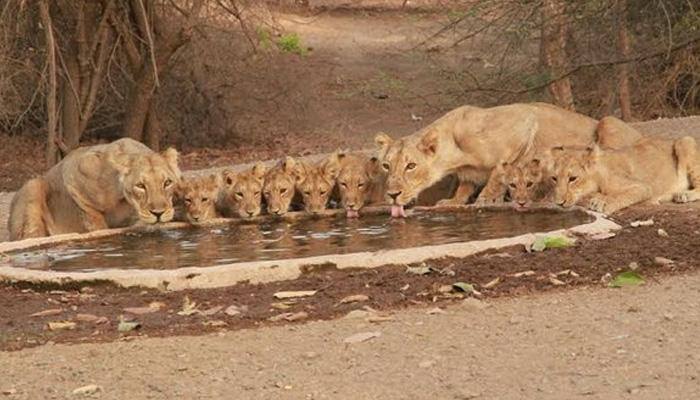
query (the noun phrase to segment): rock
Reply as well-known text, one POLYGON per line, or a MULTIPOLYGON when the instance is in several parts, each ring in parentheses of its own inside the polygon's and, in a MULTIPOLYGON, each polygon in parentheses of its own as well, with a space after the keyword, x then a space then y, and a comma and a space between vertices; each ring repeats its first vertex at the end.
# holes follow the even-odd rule
POLYGON ((283 299, 301 297, 306 297, 315 295, 317 291, 313 290, 309 290, 311 291, 286 291, 278 292, 273 295, 276 299, 283 299))
POLYGON ((47 325, 49 330, 55 331, 58 330, 74 330, 77 324, 75 322, 69 321, 52 321, 54 322, 49 322, 47 325))
POLYGON ((343 342, 347 344, 354 344, 364 342, 381 336, 381 332, 377 331, 371 332, 364 332, 355 334, 345 338, 343 342))
POLYGON ((344 298, 340 300, 340 304, 345 304, 359 302, 364 302, 369 300, 369 296, 362 294, 358 294, 356 295, 351 295, 344 298))
POLYGON ((663 229, 659 228, 657 231, 658 236, 663 237, 669 237, 669 234, 663 229))
POLYGON ((127 332, 135 330, 139 328, 140 328, 141 324, 137 321, 127 321, 121 320, 119 323, 117 328, 119 332, 127 332))
POLYGON ((98 320, 100 318, 95 315, 89 314, 82 314, 80 313, 76 315, 75 320, 81 322, 94 322, 98 320))
POLYGON ((240 307, 236 305, 231 305, 224 310, 224 313, 229 316, 234 316, 239 315, 246 311, 247 311, 247 306, 240 307))
POLYGON ((650 219, 646 220, 640 220, 632 221, 630 224, 631 227, 637 227, 650 226, 654 225, 654 223, 653 219, 650 219))
POLYGON ((228 325, 225 321, 219 320, 212 320, 210 321, 204 321, 203 324, 204 326, 219 327, 223 327, 228 325))
POLYGON ((270 317, 268 320, 272 322, 276 322, 284 320, 285 321, 292 322, 302 320, 308 318, 308 313, 301 311, 303 312, 291 313, 284 313, 270 317))
POLYGON ((448 293, 452 292, 453 288, 453 286, 451 285, 443 285, 438 288, 438 292, 441 293, 448 293))
POLYGON ((637 271, 635 270, 639 269, 639 264, 636 262, 630 262, 628 266, 628 268, 632 271, 637 271))
POLYGON ((211 316, 216 314, 223 309, 223 306, 215 306, 200 312, 201 315, 206 316, 211 316))
POLYGON ((655 256, 654 261, 657 265, 664 266, 670 265, 675 263, 676 262, 672 260, 667 258, 661 257, 656 257, 655 256))
POLYGON ((304 353, 302 356, 304 359, 309 360, 315 359, 319 357, 319 354, 315 352, 311 351, 304 353))
POLYGON ((30 317, 38 317, 53 316, 61 314, 64 310, 62 309, 49 309, 31 314, 30 317))
POLYGON ((600 282, 604 284, 607 284, 611 282, 612 281, 612 277, 611 273, 608 272, 601 277, 600 282))
POLYGON ((371 313, 367 311, 361 310, 353 310, 346 314, 344 318, 349 319, 362 319, 368 317, 371 313))
POLYGON ((99 392, 103 390, 100 386, 93 384, 90 385, 87 385, 73 390, 71 394, 78 396, 90 396, 99 392))
POLYGON ((595 234, 589 236, 589 239, 594 240, 603 240, 611 238, 616 236, 616 234, 612 232, 603 232, 595 234))

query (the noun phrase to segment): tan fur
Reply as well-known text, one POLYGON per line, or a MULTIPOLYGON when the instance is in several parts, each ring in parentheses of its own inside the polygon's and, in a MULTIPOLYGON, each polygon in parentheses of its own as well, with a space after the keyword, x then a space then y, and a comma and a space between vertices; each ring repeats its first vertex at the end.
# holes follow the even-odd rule
POLYGON ((553 188, 548 179, 546 179, 547 171, 545 162, 539 158, 534 158, 531 160, 515 163, 510 163, 504 162, 495 168, 490 179, 500 183, 503 191, 494 196, 489 198, 489 202, 494 203, 501 202, 506 194, 514 204, 520 208, 525 208, 529 206, 534 202, 545 202, 550 201, 553 188))
POLYGON ((45 180, 41 177, 28 180, 15 195, 12 200, 10 206, 10 215, 8 221, 9 240, 17 240, 25 238, 49 236, 55 230, 52 216, 49 210, 46 202, 48 190, 48 186, 45 180))
POLYGON ((378 146, 378 156, 389 175, 387 182, 387 195, 390 202, 399 205, 404 205, 412 201, 420 192, 447 175, 456 173, 460 182, 453 198, 442 203, 464 204, 477 188, 486 184, 492 170, 500 161, 513 162, 530 158, 539 151, 557 143, 564 145, 585 145, 593 142, 597 122, 590 118, 549 105, 536 103, 532 104, 516 104, 485 109, 467 106, 456 109, 414 134, 395 141, 385 134, 378 135, 375 140, 378 146))
POLYGON ((337 152, 325 159, 315 164, 309 164, 305 162, 299 162, 296 175, 298 176, 296 183, 296 190, 300 192, 303 200, 305 211, 311 213, 319 213, 326 209, 331 195, 333 191, 340 168, 340 160, 337 152))
MULTIPOLYGON (((39 209, 43 208, 49 211, 46 220, 53 219, 53 228, 47 234, 82 232, 125 226, 138 221, 145 223, 167 222, 173 218, 174 212, 172 197, 175 186, 180 179, 180 172, 177 165, 177 151, 169 149, 160 154, 155 153, 142 144, 130 139, 121 139, 108 144, 85 147, 74 150, 63 160, 50 169, 43 178, 45 185, 45 199, 25 197, 34 204, 27 204, 20 198, 15 201, 14 214, 10 216, 16 226, 26 226, 26 232, 37 232, 46 233, 45 229, 33 225, 32 221, 25 220, 20 210, 39 209), (38 203, 45 201, 45 207, 38 203)), ((38 189, 18 193, 39 193, 38 189)))
POLYGON ((211 175, 206 177, 199 177, 184 179, 179 183, 176 189, 177 211, 178 219, 186 221, 194 224, 204 222, 221 216, 216 208, 216 204, 222 184, 221 175, 211 175))
POLYGON ((698 155, 697 142, 691 137, 684 137, 676 140, 650 139, 642 139, 633 146, 618 150, 601 150, 597 145, 580 157, 570 156, 558 162, 566 161, 566 167, 561 167, 558 179, 566 183, 567 187, 562 204, 568 207, 583 201, 587 207, 595 211, 610 214, 634 204, 645 202, 656 204, 663 201, 675 201, 680 202, 695 201, 700 198, 700 162, 698 155))
POLYGON ((298 179, 298 161, 293 158, 288 156, 267 172, 265 179, 263 190, 267 208, 267 212, 272 215, 283 215, 287 213, 290 207, 297 196, 295 186, 298 179))
POLYGON ((265 176, 267 169, 265 165, 259 162, 247 171, 238 173, 228 170, 223 171, 222 176, 224 189, 220 198, 219 203, 226 216, 236 216, 247 218, 258 216, 261 212, 262 198, 262 193, 265 176))
POLYGON ((337 180, 340 202, 343 207, 348 210, 357 211, 366 205, 372 205, 379 204, 384 202, 384 187, 386 175, 382 171, 377 158, 356 154, 349 154, 339 153, 340 165, 337 180))

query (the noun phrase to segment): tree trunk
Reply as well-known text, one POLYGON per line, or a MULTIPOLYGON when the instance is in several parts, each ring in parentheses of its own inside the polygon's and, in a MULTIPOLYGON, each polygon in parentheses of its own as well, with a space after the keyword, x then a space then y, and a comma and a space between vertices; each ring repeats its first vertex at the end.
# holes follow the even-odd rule
POLYGON ((154 76, 151 67, 147 66, 138 74, 137 78, 130 88, 127 104, 125 119, 123 129, 124 136, 143 142, 147 116, 150 111, 151 101, 155 90, 155 86, 154 76))
MULTIPOLYGON (((631 95, 629 77, 629 64, 625 63, 618 66, 618 95, 621 112, 621 116, 624 121, 631 121, 633 117, 632 114, 631 95)), ((618 50, 622 59, 629 59, 631 51, 630 41, 627 28, 626 14, 627 0, 618 0, 616 4, 617 9, 618 39, 618 50)))
POLYGON ((61 89, 62 93, 62 113, 61 117, 62 127, 62 139, 68 151, 78 147, 81 135, 80 126, 80 109, 78 88, 80 88, 80 81, 79 68, 77 60, 77 54, 68 49, 64 52, 65 68, 61 89))
POLYGON ((57 96, 57 82, 56 51, 55 40, 53 32, 53 26, 49 10, 48 0, 42 0, 39 3, 40 16, 44 27, 47 52, 48 76, 48 93, 46 98, 48 122, 47 130, 48 132, 46 154, 46 163, 47 169, 60 161, 60 154, 57 142, 58 141, 56 100, 57 96))
POLYGON ((145 131, 145 144, 149 147, 154 151, 160 151, 160 140, 162 136, 162 131, 156 108, 156 103, 155 99, 152 99, 149 110, 146 122, 145 131))
POLYGON ((566 52, 567 23, 566 18, 566 3, 562 0, 545 0, 542 7, 541 58, 551 77, 552 81, 548 88, 556 104, 564 109, 575 110, 574 102, 570 78, 565 76, 568 64, 566 52))

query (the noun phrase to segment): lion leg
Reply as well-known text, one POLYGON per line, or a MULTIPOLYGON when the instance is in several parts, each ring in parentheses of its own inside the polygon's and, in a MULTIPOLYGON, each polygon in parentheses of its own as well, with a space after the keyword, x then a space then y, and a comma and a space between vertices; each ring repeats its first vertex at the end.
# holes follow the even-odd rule
POLYGON ((611 193, 598 193, 593 195, 588 201, 588 208, 594 211, 600 212, 604 214, 611 214, 630 206, 650 199, 652 195, 650 186, 641 183, 629 183, 616 186, 616 191, 611 193))
POLYGON ((460 181, 455 193, 452 198, 446 199, 441 200, 437 202, 437 205, 442 206, 447 206, 462 205, 466 204, 468 200, 475 190, 475 186, 473 182, 460 181))
POLYGON ((478 205, 483 205, 503 202, 507 191, 507 187, 503 183, 504 172, 499 168, 495 168, 475 202, 478 205))
POLYGON ((16 193, 11 202, 10 209, 10 214, 8 220, 8 228, 10 240, 18 240, 36 237, 42 237, 50 235, 53 230, 53 220, 49 212, 46 202, 47 184, 42 178, 35 178, 26 182, 20 190, 16 193))
POLYGON ((601 148, 612 149, 618 149, 629 146, 633 144, 642 138, 642 134, 625 122, 615 117, 609 116, 601 119, 596 127, 596 142, 601 148))
POLYGON ((681 172, 685 171, 690 184, 690 189, 673 194, 673 202, 682 203, 692 202, 700 200, 700 159, 696 142, 694 138, 687 136, 674 141, 674 150, 678 163, 678 167, 681 172))

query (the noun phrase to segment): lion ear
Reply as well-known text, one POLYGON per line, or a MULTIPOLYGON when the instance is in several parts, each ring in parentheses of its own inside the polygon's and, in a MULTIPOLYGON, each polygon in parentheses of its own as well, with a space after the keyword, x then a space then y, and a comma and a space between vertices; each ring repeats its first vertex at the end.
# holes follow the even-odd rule
POLYGON ((258 162, 253 166, 252 170, 253 176, 259 181, 263 181, 265 174, 267 171, 267 167, 262 162, 258 162))
POLYGON ((305 169, 302 163, 291 156, 287 156, 283 163, 283 168, 285 172, 293 176, 296 182, 303 181, 306 177, 305 169))
POLYGON ((338 152, 334 152, 330 157, 324 161, 323 168, 324 176, 329 180, 334 180, 338 177, 340 170, 340 157, 338 152))
POLYGON ((373 156, 369 158, 365 166, 365 168, 366 172, 370 179, 376 179, 382 172, 382 170, 378 158, 373 156))
POLYGON ((179 175, 179 171, 178 162, 179 155, 178 151, 174 148, 170 147, 161 153, 161 155, 165 160, 171 169, 179 175))
POLYGON ((221 179, 225 187, 231 187, 235 184, 236 180, 236 173, 232 171, 227 169, 221 172, 221 179))
POLYGON ((381 152, 385 152, 388 148, 393 142, 393 139, 387 134, 383 132, 379 132, 375 137, 375 143, 378 147, 378 148, 381 152))
POLYGON ((418 147, 419 150, 429 156, 434 156, 437 152, 438 142, 439 138, 439 134, 436 130, 432 130, 423 135, 423 136, 420 140, 418 147))

